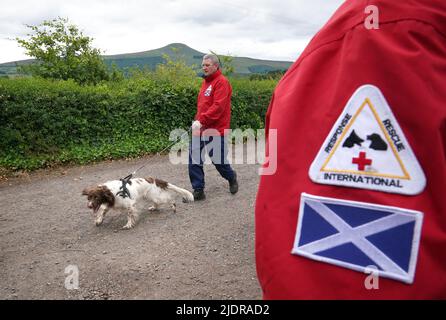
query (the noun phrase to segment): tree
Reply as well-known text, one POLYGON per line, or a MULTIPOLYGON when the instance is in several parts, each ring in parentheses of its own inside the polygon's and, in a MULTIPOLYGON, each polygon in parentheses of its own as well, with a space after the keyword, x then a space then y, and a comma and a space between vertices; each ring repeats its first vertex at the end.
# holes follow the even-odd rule
POLYGON ((186 61, 184 56, 178 54, 180 50, 176 48, 172 48, 172 50, 176 56, 172 57, 167 54, 163 54, 162 57, 165 62, 157 65, 155 70, 152 74, 153 78, 158 81, 163 81, 173 83, 194 84, 197 78, 197 74, 194 70, 194 66, 187 65, 186 61))
POLYGON ((81 84, 96 84, 102 80, 108 80, 109 76, 106 65, 100 55, 100 50, 91 46, 93 39, 83 35, 75 25, 69 24, 68 19, 60 17, 52 20, 45 20, 39 26, 26 25, 33 32, 27 35, 30 39, 24 39, 16 38, 20 46, 26 49, 26 53, 37 60, 37 62, 26 66, 21 66, 21 71, 25 73, 46 78, 61 79, 63 80, 72 79, 81 84))
POLYGON ((115 62, 113 62, 110 67, 109 70, 109 80, 113 82, 118 82, 124 80, 124 75, 123 71, 119 69, 119 68, 115 62))
POLYGON ((229 76, 233 74, 235 70, 234 63, 234 57, 228 53, 227 55, 221 55, 221 56, 214 52, 215 51, 210 50, 210 52, 218 57, 220 62, 220 66, 222 70, 222 72, 225 76, 229 76))

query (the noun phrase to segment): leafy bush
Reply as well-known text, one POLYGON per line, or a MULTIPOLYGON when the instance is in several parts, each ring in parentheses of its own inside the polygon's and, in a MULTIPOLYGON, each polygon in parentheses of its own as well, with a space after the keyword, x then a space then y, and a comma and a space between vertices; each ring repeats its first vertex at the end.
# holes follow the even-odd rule
POLYGON ((266 114, 271 98, 274 89, 277 83, 277 80, 256 80, 252 81, 245 79, 232 79, 231 82, 233 88, 232 109, 231 128, 235 129, 236 128, 245 129, 250 128, 255 130, 264 128, 264 122, 266 114))
POLYGON ((80 84, 96 84, 103 80, 108 80, 109 76, 106 65, 100 56, 101 51, 91 46, 93 39, 83 34, 75 25, 69 23, 68 19, 60 18, 51 20, 46 20, 37 26, 27 25, 32 32, 28 35, 29 39, 24 39, 16 38, 18 44, 26 50, 27 55, 35 58, 38 62, 20 66, 21 72, 23 73, 50 79, 60 79, 65 80, 72 79, 80 84))
MULTIPOLYGON (((170 131, 177 128, 189 128, 196 111, 196 100, 201 80, 180 66, 171 64, 163 67, 154 73, 141 71, 129 78, 113 82, 103 82, 96 86, 82 86, 71 80, 59 81, 35 78, 11 79, 0 79, 0 167, 12 170, 25 169, 30 170, 65 163, 85 163, 107 159, 138 156, 159 151, 171 143, 168 139, 170 131), (172 77, 172 69, 177 73, 172 77)), ((276 82, 272 80, 252 81, 245 79, 230 79, 233 91, 231 128, 256 129, 263 128, 265 115, 276 82)))

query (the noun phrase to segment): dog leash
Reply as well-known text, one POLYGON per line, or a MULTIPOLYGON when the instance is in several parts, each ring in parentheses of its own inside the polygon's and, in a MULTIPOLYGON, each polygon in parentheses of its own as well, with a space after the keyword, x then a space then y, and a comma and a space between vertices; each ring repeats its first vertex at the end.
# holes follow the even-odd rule
MULTIPOLYGON (((128 197, 131 199, 130 193, 127 187, 127 184, 131 185, 132 183, 130 180, 138 171, 142 169, 146 166, 148 165, 148 161, 147 163, 137 169, 132 173, 124 178, 120 179, 121 183, 122 181, 122 186, 120 187, 120 191, 119 191, 115 194, 124 198, 128 197)), ((170 148, 175 144, 180 140, 182 139, 185 134, 189 134, 191 132, 192 128, 193 127, 189 127, 188 131, 184 132, 179 138, 180 138, 178 141, 178 139, 160 151, 155 154, 155 157, 159 155, 163 152, 170 148)))

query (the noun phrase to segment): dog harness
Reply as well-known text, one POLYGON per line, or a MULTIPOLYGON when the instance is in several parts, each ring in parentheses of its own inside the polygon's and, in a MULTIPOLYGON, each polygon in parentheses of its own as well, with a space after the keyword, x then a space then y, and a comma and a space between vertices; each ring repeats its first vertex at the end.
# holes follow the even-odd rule
POLYGON ((119 191, 115 194, 124 198, 129 197, 131 200, 131 196, 129 191, 127 187, 127 184, 131 185, 133 183, 129 180, 133 177, 133 174, 131 174, 126 177, 119 180, 122 182, 122 186, 120 187, 120 191, 119 191))

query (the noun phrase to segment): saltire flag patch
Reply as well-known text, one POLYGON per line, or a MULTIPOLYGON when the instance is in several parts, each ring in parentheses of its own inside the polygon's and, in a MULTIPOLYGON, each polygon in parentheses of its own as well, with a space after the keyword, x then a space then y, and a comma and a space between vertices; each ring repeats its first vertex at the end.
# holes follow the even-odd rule
POLYGON ((381 91, 373 85, 364 85, 359 88, 350 99, 323 144, 309 170, 309 176, 315 183, 361 188, 408 195, 415 195, 420 193, 424 190, 426 183, 425 175, 406 138, 381 91))
POLYGON ((362 272, 372 269, 380 276, 411 284, 414 280, 423 216, 422 212, 395 207, 316 196, 302 193, 301 198, 298 224, 292 253, 311 259, 362 272))

